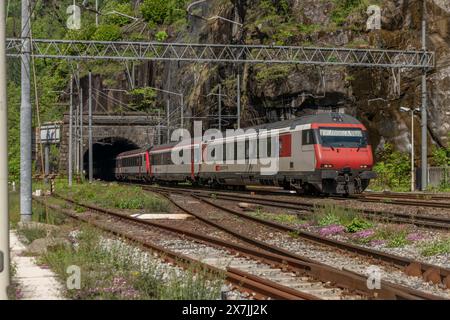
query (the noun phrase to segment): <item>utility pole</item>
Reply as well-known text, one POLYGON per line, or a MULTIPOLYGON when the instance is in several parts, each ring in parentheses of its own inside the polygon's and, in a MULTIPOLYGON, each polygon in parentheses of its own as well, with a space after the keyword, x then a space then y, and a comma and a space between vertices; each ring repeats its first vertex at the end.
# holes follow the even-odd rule
POLYGON ((218 128, 220 132, 222 129, 222 97, 222 93, 221 95, 222 88, 221 84, 219 84, 218 91, 218 110, 219 116, 218 114, 219 119, 219 123, 218 128))
POLYGON ((96 23, 96 27, 98 27, 99 23, 99 15, 98 11, 99 9, 98 0, 95 0, 95 7, 96 15, 95 19, 96 23))
POLYGON ((48 181, 48 176, 50 173, 49 167, 50 169, 49 160, 49 153, 50 145, 49 143, 45 143, 44 146, 44 173, 46 184, 48 181))
POLYGON ((170 143, 170 101, 171 100, 167 99, 166 106, 167 123, 167 143, 170 143))
POLYGON ((80 124, 79 123, 80 129, 80 139, 79 144, 80 144, 79 148, 80 156, 79 154, 80 160, 80 172, 83 177, 84 163, 83 155, 84 157, 83 150, 83 91, 81 87, 80 89, 80 112, 79 116, 80 124))
POLYGON ((182 93, 181 96, 181 109, 180 114, 181 112, 181 119, 180 121, 181 129, 185 128, 184 127, 184 97, 182 93))
POLYGON ((7 120, 7 102, 6 79, 6 20, 5 9, 6 3, 3 1, 0 5, 0 154, 2 155, 0 158, 0 300, 8 300, 7 291, 10 281, 9 266, 10 268, 9 255, 9 220, 8 207, 9 203, 8 198, 8 141, 7 137, 8 133, 7 120))
POLYGON ((73 174, 73 76, 71 76, 70 79, 70 90, 69 92, 70 96, 69 101, 70 99, 69 116, 69 149, 68 156, 69 160, 68 165, 68 184, 70 188, 72 186, 73 174))
POLYGON ((414 116, 415 108, 411 108, 411 192, 414 192, 415 190, 415 165, 414 156, 415 158, 414 152, 415 154, 414 145, 414 116))
POLYGON ((237 129, 240 129, 241 125, 241 100, 240 83, 240 74, 238 74, 237 77, 237 129))
POLYGON ((92 73, 93 72, 89 71, 89 90, 88 105, 89 109, 88 114, 89 119, 88 120, 88 138, 89 150, 88 154, 89 160, 88 158, 89 164, 89 183, 93 183, 93 165, 92 134, 92 73))
POLYGON ((75 116, 75 135, 74 139, 75 145, 75 166, 76 174, 79 175, 80 173, 80 165, 79 167, 80 162, 80 158, 79 141, 79 114, 80 104, 78 100, 78 103, 76 107, 75 116))
MULTIPOLYGON (((428 183, 428 162, 427 155, 428 157, 427 134, 427 69, 425 66, 422 71, 422 97, 421 120, 422 118, 421 127, 421 133, 422 147, 421 162, 422 166, 421 173, 421 190, 426 192, 428 183)), ((423 0, 422 28, 422 48, 425 53, 427 49, 427 26, 426 22, 427 16, 426 0, 423 0)), ((423 59, 423 63, 426 63, 424 53, 423 59)))
POLYGON ((157 133, 158 137, 157 140, 158 145, 161 145, 161 110, 158 109, 158 124, 157 133))
POLYGON ((31 221, 32 209, 32 110, 30 96, 30 58, 31 48, 30 25, 31 23, 29 7, 29 0, 22 0, 21 4, 22 32, 21 75, 21 97, 20 120, 20 152, 21 156, 20 165, 20 201, 21 221, 26 222, 31 221))

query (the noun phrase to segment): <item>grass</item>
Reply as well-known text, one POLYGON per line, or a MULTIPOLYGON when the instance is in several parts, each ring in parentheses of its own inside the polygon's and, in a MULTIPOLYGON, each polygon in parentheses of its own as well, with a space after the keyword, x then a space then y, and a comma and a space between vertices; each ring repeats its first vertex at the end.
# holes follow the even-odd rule
POLYGON ((443 254, 450 253, 450 238, 446 238, 448 239, 443 239, 434 241, 430 243, 428 243, 422 246, 421 250, 421 254, 425 256, 433 256, 443 254))
POLYGON ((345 227, 347 232, 352 233, 356 233, 356 232, 371 228, 373 224, 362 217, 361 213, 355 209, 342 207, 334 205, 328 205, 323 206, 315 206, 314 211, 313 222, 317 225, 324 227, 334 225, 341 225, 345 227))
POLYGON ((79 267, 81 271, 81 290, 67 290, 67 296, 72 299, 81 299, 85 300, 98 299, 123 299, 127 300, 142 299, 193 300, 206 300, 217 299, 220 295, 220 289, 223 283, 223 277, 219 275, 214 275, 198 267, 184 271, 174 271, 165 276, 154 261, 149 262, 148 256, 141 255, 129 245, 119 241, 107 240, 96 230, 89 227, 83 227, 77 237, 77 246, 63 246, 52 248, 41 258, 42 262, 47 264, 64 280, 68 275, 66 271, 68 267, 74 265, 79 267))
POLYGON ((252 215, 258 218, 271 221, 289 224, 302 224, 307 222, 299 217, 300 216, 290 214, 276 213, 277 214, 264 212, 260 209, 258 209, 252 213, 252 215))
POLYGON ((80 202, 93 204, 101 207, 126 210, 144 210, 148 212, 169 212, 169 203, 167 200, 145 191, 141 188, 136 186, 123 186, 116 183, 98 183, 86 184, 76 184, 71 188, 64 184, 57 184, 57 191, 63 195, 71 197, 80 202))

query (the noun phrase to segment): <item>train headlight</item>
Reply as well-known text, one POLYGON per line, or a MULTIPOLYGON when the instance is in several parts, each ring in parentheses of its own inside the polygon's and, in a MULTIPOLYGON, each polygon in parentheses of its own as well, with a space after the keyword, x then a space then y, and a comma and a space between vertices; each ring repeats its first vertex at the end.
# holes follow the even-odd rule
POLYGON ((321 167, 324 168, 333 168, 333 165, 331 164, 322 164, 321 167))
POLYGON ((366 165, 361 165, 360 168, 365 169, 366 169, 370 166, 366 165))

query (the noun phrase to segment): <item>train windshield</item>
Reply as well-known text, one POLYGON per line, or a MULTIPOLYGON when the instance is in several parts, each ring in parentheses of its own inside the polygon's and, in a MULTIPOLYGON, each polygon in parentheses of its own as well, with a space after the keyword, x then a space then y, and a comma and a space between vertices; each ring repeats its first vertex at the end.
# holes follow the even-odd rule
POLYGON ((321 143, 324 147, 347 148, 362 148, 367 146, 367 139, 366 132, 361 130, 360 128, 333 128, 320 128, 319 132, 320 134, 321 143))

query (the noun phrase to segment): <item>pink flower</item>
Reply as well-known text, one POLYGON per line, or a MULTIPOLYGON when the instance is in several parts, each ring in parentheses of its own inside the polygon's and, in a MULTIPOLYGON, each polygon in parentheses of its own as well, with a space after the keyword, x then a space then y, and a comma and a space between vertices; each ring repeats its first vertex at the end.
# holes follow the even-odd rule
POLYGON ((424 239, 424 236, 422 234, 418 233, 411 233, 407 235, 407 240, 410 241, 418 241, 424 239))
POLYGON ((331 225, 320 229, 318 233, 322 236, 328 236, 337 234, 342 233, 345 229, 346 228, 340 225, 331 225))
POLYGON ((365 230, 363 230, 355 233, 355 234, 352 236, 356 238, 363 239, 368 238, 374 235, 376 233, 373 230, 369 229, 365 230))

